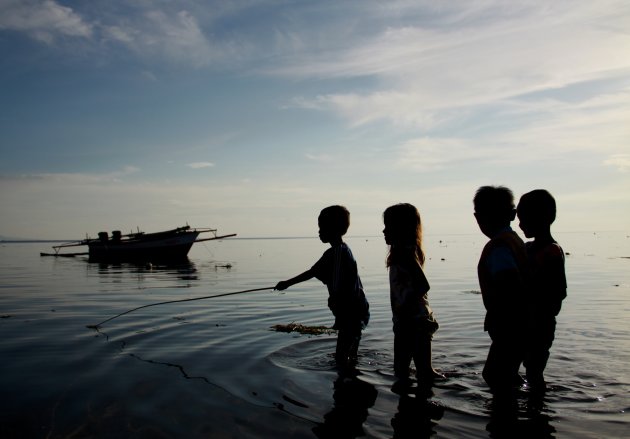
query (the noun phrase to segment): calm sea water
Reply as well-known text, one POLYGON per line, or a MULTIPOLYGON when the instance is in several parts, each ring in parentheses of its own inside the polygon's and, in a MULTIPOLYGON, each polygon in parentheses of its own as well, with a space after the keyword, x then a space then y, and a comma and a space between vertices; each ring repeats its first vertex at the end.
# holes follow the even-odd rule
POLYGON ((434 366, 450 377, 426 395, 399 395, 393 392, 391 317, 384 260, 386 249, 382 238, 349 238, 371 306, 372 318, 361 344, 357 380, 340 380, 332 359, 336 336, 287 334, 269 329, 276 324, 332 325, 332 317, 326 306, 326 288, 314 279, 283 292, 267 291, 145 308, 110 321, 97 330, 86 328, 132 308, 152 303, 269 287, 310 267, 327 247, 315 239, 234 239, 195 245, 189 256, 189 263, 178 267, 94 264, 82 258, 39 257, 39 251, 49 251, 48 244, 1 244, 0 249, 0 438, 264 438, 439 437, 449 438, 534 437, 607 438, 630 436, 630 238, 624 233, 556 234, 567 255, 568 297, 559 316, 555 342, 546 375, 551 387, 541 404, 533 405, 524 391, 514 409, 497 412, 480 374, 490 341, 481 328, 484 313, 476 277, 476 262, 486 239, 480 235, 426 236, 427 275, 431 284, 430 301, 441 326, 433 341, 434 366))

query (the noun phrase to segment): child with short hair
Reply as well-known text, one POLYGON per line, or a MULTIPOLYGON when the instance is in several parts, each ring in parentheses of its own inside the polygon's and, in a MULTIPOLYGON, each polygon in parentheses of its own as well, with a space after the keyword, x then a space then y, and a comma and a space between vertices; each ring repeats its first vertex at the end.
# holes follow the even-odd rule
POLYGON ((383 214, 384 228, 383 232, 385 240, 389 247, 387 262, 389 273, 391 306, 393 317, 394 345, 394 373, 399 382, 403 383, 409 380, 409 367, 413 358, 416 369, 416 378, 429 385, 436 377, 444 377, 432 368, 431 343, 433 335, 439 326, 429 305, 428 298, 429 284, 423 271, 425 256, 422 246, 422 228, 420 215, 416 207, 407 203, 401 203, 388 207, 383 214))
POLYGON ((490 239, 484 247, 478 265, 478 275, 483 301, 486 311, 484 330, 488 332, 492 341, 483 371, 483 377, 493 392, 508 391, 515 386, 523 384, 518 371, 524 355, 524 335, 526 328, 526 317, 528 270, 528 263, 524 243, 509 225, 516 215, 513 193, 508 188, 501 186, 483 186, 478 189, 474 197, 474 214, 481 231, 490 239))
POLYGON ((310 269, 288 280, 282 281, 277 284, 275 289, 284 290, 295 284, 308 280, 314 277, 326 284, 329 292, 328 305, 336 319, 332 329, 338 330, 338 336, 335 355, 336 363, 342 367, 349 367, 356 362, 359 344, 363 330, 367 325, 370 317, 368 304, 358 272, 357 264, 349 247, 342 239, 350 226, 350 212, 343 206, 335 205, 324 208, 318 217, 319 237, 323 243, 329 243, 331 247, 322 256, 310 269))
POLYGON ((519 226, 527 238, 535 238, 525 244, 529 258, 531 274, 531 308, 527 338, 527 349, 524 363, 528 383, 534 391, 545 391, 546 385, 543 374, 550 354, 549 351, 555 337, 556 317, 560 311, 563 300, 566 296, 567 285, 564 266, 565 262, 563 250, 551 234, 550 228, 556 217, 556 203, 552 195, 547 190, 540 189, 524 194, 520 199, 517 209, 519 226))

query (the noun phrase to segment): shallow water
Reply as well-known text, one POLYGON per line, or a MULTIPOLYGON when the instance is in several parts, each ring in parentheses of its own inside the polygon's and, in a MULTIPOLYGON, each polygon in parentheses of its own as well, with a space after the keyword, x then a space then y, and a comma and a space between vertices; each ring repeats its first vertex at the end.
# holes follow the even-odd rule
POLYGON ((541 404, 533 405, 524 391, 513 411, 494 403, 480 375, 490 341, 482 329, 483 308, 476 278, 476 262, 486 239, 479 235, 426 236, 427 275, 431 284, 430 303, 441 325, 433 341, 434 366, 448 375, 448 380, 433 387, 431 395, 399 395, 393 392, 391 317, 384 260, 386 248, 381 238, 349 238, 371 306, 372 317, 361 343, 357 379, 340 380, 332 359, 336 336, 288 334, 269 330, 275 324, 331 325, 332 317, 326 306, 326 288, 314 279, 282 292, 266 291, 144 308, 107 322, 97 330, 86 328, 125 311, 151 303, 269 287, 308 268, 327 248, 316 239, 234 239, 196 245, 189 255, 189 263, 178 267, 95 264, 80 258, 39 257, 49 244, 0 244, 0 431, 1 438, 132 437, 152 438, 263 437, 435 437, 458 438, 512 437, 627 437, 630 430, 630 327, 627 322, 630 303, 630 238, 623 233, 557 234, 567 253, 568 298, 562 308, 546 376, 551 387, 541 404))

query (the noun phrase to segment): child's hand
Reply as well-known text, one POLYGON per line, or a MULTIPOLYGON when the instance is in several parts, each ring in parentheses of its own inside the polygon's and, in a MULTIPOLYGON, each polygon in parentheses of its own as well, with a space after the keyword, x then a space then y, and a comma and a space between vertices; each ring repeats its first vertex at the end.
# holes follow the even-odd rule
POLYGON ((280 290, 281 291, 286 289, 291 285, 286 281, 281 281, 279 282, 278 282, 274 289, 276 290, 280 290))

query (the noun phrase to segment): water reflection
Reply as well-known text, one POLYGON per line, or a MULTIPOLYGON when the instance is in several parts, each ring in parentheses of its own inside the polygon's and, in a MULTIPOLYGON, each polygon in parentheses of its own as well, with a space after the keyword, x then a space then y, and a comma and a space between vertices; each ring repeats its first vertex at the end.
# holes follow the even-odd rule
POLYGON ((366 435, 362 425, 368 417, 368 409, 374 405, 377 395, 377 391, 374 386, 354 376, 345 374, 340 374, 334 384, 334 406, 324 417, 324 422, 313 428, 315 435, 321 439, 331 439, 354 438, 366 435))
POLYGON ((137 277, 139 281, 155 279, 155 280, 176 279, 190 282, 199 280, 199 272, 196 266, 192 261, 185 259, 175 263, 161 264, 145 263, 123 262, 101 262, 88 264, 88 271, 92 271, 93 267, 97 267, 98 276, 102 279, 109 280, 113 280, 127 278, 131 275, 137 277))
POLYGON ((486 428, 492 438, 555 438, 555 429, 551 424, 552 419, 544 403, 543 394, 539 393, 528 394, 526 399, 519 398, 516 393, 494 394, 488 408, 490 419, 486 428))
POLYGON ((434 421, 440 420, 444 413, 444 407, 428 399, 433 395, 431 388, 420 386, 416 388, 408 388, 407 391, 401 391, 398 406, 398 411, 392 419, 391 424, 394 430, 393 439, 414 438, 429 438, 436 433, 434 428, 438 423, 434 421))

